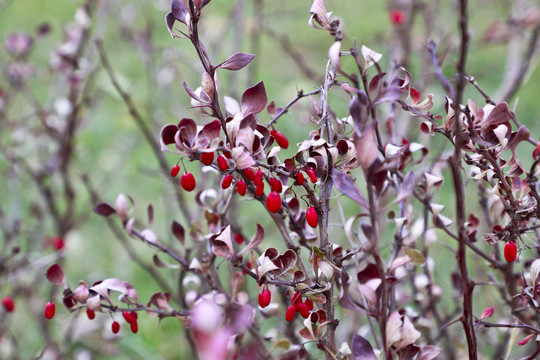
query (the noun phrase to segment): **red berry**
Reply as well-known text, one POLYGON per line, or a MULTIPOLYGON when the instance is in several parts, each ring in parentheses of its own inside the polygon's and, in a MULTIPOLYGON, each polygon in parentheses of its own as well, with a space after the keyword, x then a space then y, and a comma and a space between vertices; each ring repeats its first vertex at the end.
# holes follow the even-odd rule
POLYGON ((5 296, 2 300, 2 304, 4 308, 7 312, 13 312, 15 307, 14 301, 12 297, 10 296, 5 296))
POLYGON ((200 158, 201 161, 204 165, 208 165, 207 166, 212 164, 214 159, 214 152, 202 152, 200 158))
POLYGON ((248 168, 243 170, 244 174, 248 180, 253 181, 254 181, 256 177, 255 173, 252 168, 248 168))
POLYGON ((305 301, 305 303, 309 311, 313 310, 314 306, 313 301, 311 299, 307 298, 305 301))
POLYGON ((304 303, 300 303, 298 306, 298 311, 302 317, 306 319, 308 318, 310 313, 309 312, 308 306, 304 303))
MULTIPOLYGON (((223 154, 226 157, 224 158, 231 159, 232 159, 232 155, 230 151, 229 150, 225 150, 224 149, 223 154)), ((228 149, 230 149, 229 147, 228 149)))
POLYGON ((512 241, 510 241, 505 244, 504 251, 504 256, 507 261, 507 262, 512 263, 510 262, 516 261, 515 260, 517 256, 517 247, 515 243, 512 241))
POLYGON ((309 226, 313 227, 311 228, 316 228, 318 225, 318 221, 319 221, 317 212, 315 208, 313 207, 308 207, 306 211, 306 220, 309 226))
POLYGON ((135 311, 131 311, 131 315, 134 320, 136 321, 138 318, 138 313, 135 311))
POLYGON ((223 189, 226 189, 230 187, 232 183, 233 179, 233 176, 230 174, 226 174, 228 175, 224 176, 223 180, 221 185, 223 189))
POLYGON ((132 332, 132 333, 136 334, 138 331, 138 324, 136 320, 135 320, 130 323, 130 328, 132 332))
POLYGON ((537 159, 540 155, 540 142, 539 142, 532 154, 533 158, 533 159, 537 159))
POLYGON ((277 192, 273 191, 267 196, 266 201, 267 210, 273 213, 277 213, 281 208, 281 198, 280 196, 277 192))
POLYGON ((120 328, 120 324, 118 322, 114 321, 111 326, 111 329, 114 334, 117 334, 119 332, 120 328))
POLYGON ((89 320, 93 320, 95 317, 95 313, 94 311, 90 309, 86 309, 86 313, 89 320))
POLYGON ((266 289, 260 293, 258 298, 260 307, 263 308, 267 307, 270 304, 271 300, 271 294, 270 290, 266 289))
POLYGON ((240 234, 236 234, 235 236, 235 240, 238 244, 242 244, 244 241, 244 237, 240 234))
POLYGON ((132 315, 131 312, 125 311, 122 314, 122 315, 124 318, 126 322, 131 324, 134 320, 132 315))
POLYGON ((258 185, 263 184, 263 174, 259 169, 255 175, 255 177, 254 184, 258 186, 258 185))
POLYGON ((194 190, 196 186, 196 182, 194 177, 192 173, 188 172, 182 175, 181 180, 181 185, 183 189, 189 192, 194 190))
POLYGON ((52 240, 52 244, 53 248, 57 251, 59 251, 63 249, 65 245, 65 241, 64 241, 63 237, 59 236, 54 236, 52 240))
POLYGON ((242 196, 246 195, 247 191, 247 187, 245 182, 243 180, 239 180, 237 183, 237 191, 240 196, 242 196))
POLYGON ((279 131, 271 130, 271 134, 274 138, 279 146, 284 149, 287 149, 289 145, 288 139, 287 138, 283 133, 279 131))
POLYGON ((309 177, 311 182, 314 183, 318 182, 317 181, 317 178, 315 174, 315 172, 311 167, 307 167, 306 172, 309 177))
POLYGON ((287 309, 285 317, 286 321, 291 322, 294 318, 296 311, 295 307, 294 305, 290 305, 287 309))
POLYGON ((219 155, 217 158, 217 162, 218 166, 221 171, 226 171, 228 168, 228 164, 226 159, 223 155, 219 155))
POLYGON ((281 193, 283 189, 281 181, 275 178, 270 178, 269 181, 270 186, 272 190, 273 191, 277 191, 275 192, 281 193))
POLYGON ((261 183, 257 185, 255 191, 255 195, 258 196, 262 196, 264 192, 264 183, 261 183))
POLYGON ((301 298, 302 296, 300 291, 296 291, 291 299, 291 305, 296 305, 300 303, 301 302, 301 298))
POLYGON ((173 166, 170 172, 170 174, 172 177, 176 177, 178 174, 180 170, 180 166, 177 164, 174 166, 173 166))
POLYGON ((50 319, 51 319, 54 317, 55 313, 55 304, 52 302, 48 302, 45 307, 45 313, 44 311, 45 318, 50 319))
POLYGON ((404 24, 405 23, 405 19, 406 17, 403 11, 399 10, 391 10, 389 14, 390 20, 392 24, 399 26, 404 24))
POLYGON ((298 183, 298 185, 302 185, 303 184, 305 180, 304 175, 300 172, 299 171, 296 175, 296 180, 298 183))

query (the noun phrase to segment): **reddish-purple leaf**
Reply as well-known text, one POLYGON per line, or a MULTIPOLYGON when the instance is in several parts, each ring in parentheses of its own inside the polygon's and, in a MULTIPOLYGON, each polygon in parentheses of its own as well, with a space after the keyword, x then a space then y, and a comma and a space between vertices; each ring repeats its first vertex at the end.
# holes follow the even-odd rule
POLYGON ((267 101, 267 97, 264 85, 262 81, 254 86, 246 90, 242 96, 241 103, 241 108, 244 115, 254 114, 258 114, 259 112, 263 111, 266 105, 267 101))
POLYGON ((63 270, 61 266, 57 264, 52 264, 48 269, 46 273, 46 276, 49 281, 53 284, 59 286, 66 287, 65 284, 65 275, 63 270))
POLYGON ((392 86, 383 90, 382 90, 378 97, 376 99, 373 105, 377 105, 384 102, 393 102, 399 99, 401 95, 401 89, 396 86, 392 86))
POLYGON ((495 307, 493 306, 491 307, 485 308, 482 313, 480 317, 480 320, 491 317, 494 313, 495 307))
POLYGON ((403 181, 398 190, 396 199, 392 202, 395 204, 405 200, 412 195, 414 188, 414 182, 415 178, 413 172, 409 172, 403 180, 403 181))
POLYGON ((107 217, 115 213, 116 213, 116 211, 113 207, 106 203, 100 203, 94 207, 94 212, 99 215, 106 217, 107 217))
POLYGON ((527 344, 530 340, 531 339, 537 335, 535 334, 534 333, 529 335, 523 339, 517 342, 517 345, 522 346, 527 344))
POLYGON ((246 247, 239 252, 238 255, 239 255, 251 249, 255 248, 261 243, 264 238, 265 232, 264 233, 264 228, 259 224, 257 224, 257 228, 253 238, 251 240, 246 247))
POLYGON ((175 221, 173 221, 171 225, 171 230, 173 234, 180 243, 184 244, 185 234, 184 227, 183 229, 182 225, 175 221))
POLYGON ((430 345, 425 345, 427 346, 423 346, 417 356, 416 360, 430 360, 435 358, 441 353, 442 349, 436 346, 430 345))
POLYGON ((231 56, 225 61, 216 67, 233 71, 240 70, 251 62, 256 55, 245 53, 236 53, 231 56))
POLYGON ((181 22, 185 24, 186 24, 186 16, 189 12, 189 11, 181 0, 172 0, 171 9, 171 13, 177 21, 181 22))
POLYGON ((358 203, 363 206, 367 209, 368 207, 365 199, 362 194, 360 189, 356 186, 350 177, 344 173, 334 168, 332 175, 336 188, 345 195, 358 203))
POLYGON ((205 125, 204 126, 201 130, 198 135, 199 139, 204 137, 211 141, 219 136, 221 128, 221 122, 217 119, 205 125))
POLYGON ((341 271, 341 285, 339 298, 338 303, 341 307, 360 312, 367 314, 371 316, 375 316, 373 314, 363 309, 358 305, 355 302, 352 298, 349 292, 349 276, 346 271, 341 271))
POLYGON ((183 86, 186 91, 190 97, 197 101, 202 102, 204 101, 192 91, 185 82, 183 82, 183 86))
POLYGON ((377 358, 371 345, 368 340, 357 334, 355 334, 352 340, 351 350, 355 360, 376 360, 377 358))
POLYGON ((173 124, 169 124, 162 127, 160 135, 162 144, 165 145, 173 144, 176 133, 178 130, 178 126, 173 124))

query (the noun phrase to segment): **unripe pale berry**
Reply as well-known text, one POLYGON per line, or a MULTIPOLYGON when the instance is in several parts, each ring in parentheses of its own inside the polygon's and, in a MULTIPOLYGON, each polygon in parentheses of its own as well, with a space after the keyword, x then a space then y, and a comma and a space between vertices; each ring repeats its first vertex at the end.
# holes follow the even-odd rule
POLYGON ((284 149, 287 149, 289 145, 288 139, 287 138, 283 133, 279 131, 271 130, 271 134, 274 138, 279 146, 284 149))
POLYGON ((232 183, 233 179, 233 175, 229 174, 227 174, 223 179, 222 183, 221 185, 223 189, 225 189, 229 188, 232 183))
POLYGON ((177 164, 174 166, 173 166, 170 172, 170 174, 172 177, 176 177, 178 174, 180 170, 180 166, 177 164))
POLYGON ((516 244, 512 241, 510 241, 505 244, 504 251, 504 256, 507 262, 511 263, 511 262, 515 261, 515 260, 517 256, 517 248, 516 244))
POLYGON ((258 298, 260 307, 263 308, 267 307, 270 304, 271 300, 271 294, 270 290, 266 289, 260 293, 258 298))
POLYGON ((2 304, 4 308, 7 312, 13 312, 15 307, 14 301, 12 297, 10 296, 5 296, 2 300, 2 304))
POLYGON ((219 155, 217 158, 217 162, 218 166, 221 171, 226 171, 228 168, 228 164, 226 159, 223 155, 219 155))
POLYGON ((120 324, 118 322, 114 321, 111 326, 111 329, 114 334, 117 334, 119 332, 120 328, 120 324))
POLYGON ((203 164, 208 166, 212 164, 214 159, 214 152, 202 152, 201 155, 200 159, 203 164))
POLYGON ((247 187, 245 182, 243 180, 239 180, 237 183, 237 191, 240 196, 242 196, 246 195, 247 191, 247 187))
POLYGON ((313 207, 308 207, 306 211, 306 220, 309 226, 313 228, 316 228, 318 225, 318 221, 319 221, 317 212, 315 208, 313 207))
POLYGON ((272 190, 273 191, 277 191, 275 192, 281 193, 283 189, 281 181, 275 178, 270 178, 269 181, 270 186, 272 190))
POLYGON ((285 317, 286 321, 291 322, 294 318, 296 311, 295 307, 294 305, 290 305, 287 309, 285 317))
POLYGON ((95 317, 95 313, 94 311, 90 309, 86 309, 86 313, 89 320, 93 320, 95 317))
POLYGON ((192 173, 188 172, 182 175, 181 180, 181 185, 183 189, 189 192, 194 190, 196 186, 196 182, 194 177, 192 173))
POLYGON ((308 306, 304 303, 300 303, 298 306, 298 311, 303 318, 307 319, 309 316, 309 311, 308 306))
POLYGON ((54 317, 55 313, 55 304, 52 302, 48 302, 45 307, 45 313, 44 311, 45 318, 50 319, 51 319, 54 317))
POLYGON ((267 196, 266 201, 267 210, 273 213, 277 213, 281 208, 281 198, 280 196, 277 192, 273 191, 267 196))

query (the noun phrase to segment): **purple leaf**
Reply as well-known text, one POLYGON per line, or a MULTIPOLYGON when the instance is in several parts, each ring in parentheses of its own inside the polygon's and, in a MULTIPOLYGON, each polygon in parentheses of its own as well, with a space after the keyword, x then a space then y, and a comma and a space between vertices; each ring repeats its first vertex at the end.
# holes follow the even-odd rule
POLYGON ((430 345, 425 345, 427 346, 423 346, 417 356, 416 360, 430 360, 435 358, 441 353, 442 349, 436 346, 430 345))
POLYGON ((356 186, 350 177, 336 169, 334 169, 332 174, 335 186, 341 192, 345 195, 358 203, 363 206, 367 209, 368 207, 364 197, 363 196, 360 189, 356 186))
POLYGON ((172 37, 175 38, 180 37, 173 31, 173 27, 175 22, 176 21, 174 16, 172 13, 168 13, 165 17, 165 21, 169 32, 172 37))
POLYGON ((189 12, 189 11, 181 0, 173 0, 171 6, 171 13, 177 21, 181 22, 187 25, 186 22, 186 16, 189 12))
POLYGON ((375 360, 377 359, 375 355, 374 351, 369 341, 357 334, 355 334, 352 341, 352 348, 351 350, 355 360, 375 360))
POLYGON ((221 128, 221 122, 217 119, 205 125, 204 126, 201 130, 198 135, 199 138, 206 138, 210 141, 211 141, 219 136, 221 128))
POLYGON ((184 244, 185 232, 183 227, 182 226, 182 225, 175 221, 173 221, 171 225, 171 230, 176 239, 181 243, 184 244))
POLYGON ((254 86, 246 90, 242 96, 241 103, 242 113, 245 115, 253 114, 257 114, 265 109, 267 101, 267 97, 264 85, 262 81, 254 86))
POLYGON ((169 124, 164 126, 161 130, 161 134, 160 135, 162 143, 166 146, 167 145, 174 143, 174 139, 175 135, 178 130, 178 126, 173 124, 169 124))
POLYGON ((93 210, 95 213, 101 216, 107 217, 115 213, 116 213, 116 211, 113 207, 106 203, 101 203, 97 205, 96 205, 93 210))
POLYGON ((415 178, 413 172, 409 172, 403 180, 403 181, 398 191, 397 196, 393 203, 395 204, 407 199, 413 193, 414 187, 414 182, 415 178))
POLYGON ((46 273, 46 276, 49 281, 50 282, 55 285, 60 286, 66 287, 65 282, 65 275, 63 270, 61 266, 57 264, 52 264, 48 269, 46 273))
POLYGON ((186 91, 190 97, 197 101, 202 102, 204 101, 192 91, 185 82, 183 82, 183 86, 186 91))
POLYGON ((356 150, 356 154, 357 160, 364 170, 365 171, 372 165, 377 158, 377 152, 378 152, 376 136, 374 128, 370 125, 364 129, 364 132, 360 135, 355 133, 353 138, 356 150))
POLYGON ((255 235, 245 248, 237 254, 239 255, 249 250, 256 248, 263 240, 265 235, 264 228, 259 224, 257 224, 257 227, 255 235))
POLYGON ((244 53, 235 53, 222 63, 215 68, 220 68, 229 70, 234 71, 240 70, 251 62, 256 55, 244 53))
POLYGON ((392 86, 388 88, 386 88, 382 91, 381 92, 377 98, 374 103, 374 105, 377 105, 384 102, 393 102, 399 99, 401 95, 401 89, 396 86, 392 86))
POLYGON ((373 314, 363 309, 356 304, 350 295, 348 290, 349 286, 349 276, 346 271, 341 271, 341 286, 339 298, 338 303, 341 307, 360 312, 364 313, 371 316, 375 317, 373 314))

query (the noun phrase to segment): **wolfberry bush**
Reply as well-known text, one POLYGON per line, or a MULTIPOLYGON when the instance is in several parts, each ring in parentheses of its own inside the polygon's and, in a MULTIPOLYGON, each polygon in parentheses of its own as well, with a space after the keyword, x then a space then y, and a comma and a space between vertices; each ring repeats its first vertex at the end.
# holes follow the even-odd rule
MULTIPOLYGON (((13 317, 25 310, 25 321, 38 324, 45 343, 33 356, 58 359, 84 354, 94 358, 122 353, 122 349, 109 350, 128 337, 143 337, 144 327, 161 332, 160 324, 177 323, 182 346, 175 359, 419 359, 535 358, 540 354, 538 229, 540 214, 538 184, 540 144, 522 120, 516 96, 534 67, 540 32, 540 9, 522 1, 505 23, 491 22, 484 35, 484 44, 508 43, 508 73, 503 74, 500 88, 491 96, 467 64, 474 55, 471 8, 479 9, 467 0, 456 1, 453 8, 411 1, 388 2, 386 9, 390 46, 362 41, 362 34, 349 34, 339 14, 330 11, 330 1, 315 0, 304 8, 305 30, 314 32, 325 50, 303 56, 302 45, 268 27, 276 13, 265 12, 262 0, 253 0, 254 18, 237 17, 246 1, 236 1, 231 9, 232 26, 249 24, 255 51, 261 34, 278 41, 282 54, 296 65, 299 82, 312 82, 281 105, 269 89, 281 89, 274 78, 256 79, 257 52, 232 51, 222 60, 206 41, 207 24, 216 20, 211 0, 171 0, 163 24, 150 24, 141 31, 129 20, 132 8, 123 9, 121 31, 126 42, 140 48, 147 66, 157 37, 172 39, 166 45, 195 55, 185 78, 165 65, 156 82, 180 89, 189 103, 176 120, 158 116, 150 123, 115 68, 115 53, 106 50, 103 32, 91 25, 106 13, 103 4, 87 0, 76 12, 75 21, 65 28, 65 41, 56 47, 51 66, 59 75, 53 78, 59 93, 52 106, 42 106, 29 85, 37 70, 30 60, 31 49, 51 30, 44 24, 31 36, 20 31, 6 37, 5 48, 10 57, 4 63, 7 88, 0 87, 0 117, 4 140, 11 128, 16 136, 0 146, 10 176, 31 179, 42 199, 28 207, 37 230, 34 234, 15 217, 2 214, 4 242, 0 272, 2 304, 0 352, 17 359, 24 344, 16 332, 13 317), (168 188, 164 201, 139 208, 141 194, 128 194, 133 179, 124 178, 117 165, 108 169, 120 178, 126 189, 112 198, 96 184, 95 172, 78 170, 76 136, 82 136, 84 119, 100 108, 99 72, 150 148, 159 183, 168 188), (109 226, 128 258, 115 260, 110 269, 76 279, 66 253, 67 238, 82 228, 90 208, 94 211, 93 226, 109 226), (122 259, 136 263, 157 290, 147 294, 140 279, 122 278, 122 259), (22 106, 18 97, 31 98, 39 126, 21 126, 16 113, 22 106), (25 136, 34 139, 40 162, 28 157, 25 136), (21 239, 26 236, 41 239, 39 249, 21 239), (29 265, 32 269, 23 279, 17 275, 29 265), (443 18, 454 26, 433 26, 443 18), (44 236, 44 229, 53 228, 55 234, 44 236), (243 73, 249 86, 240 86, 243 73)), ((128 152, 122 162, 137 159, 128 152)), ((113 244, 100 243, 102 253, 113 244)))

